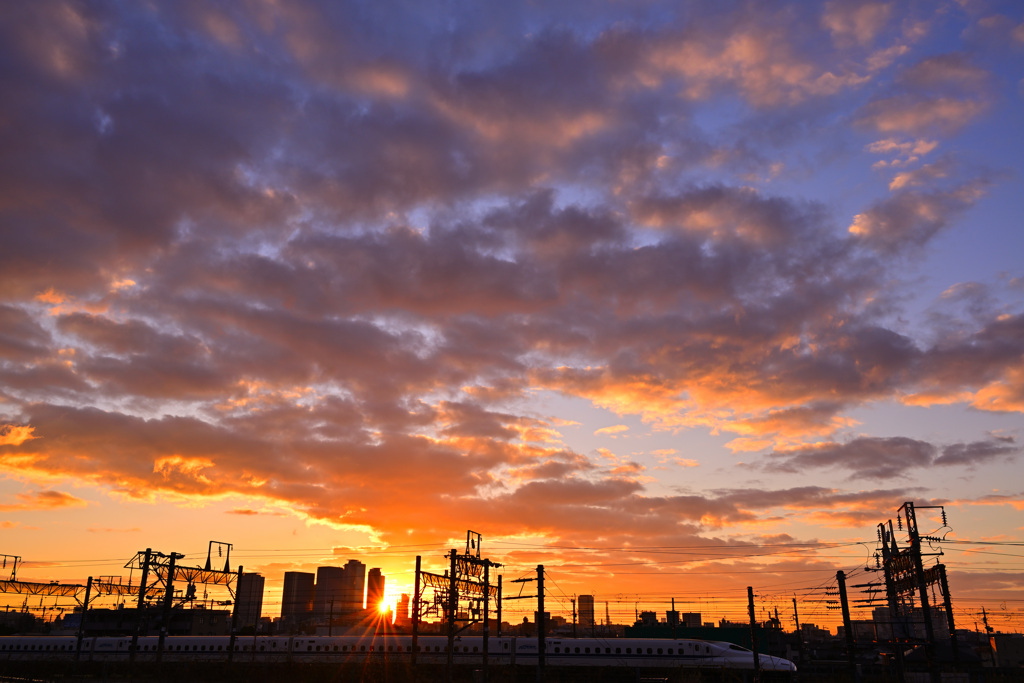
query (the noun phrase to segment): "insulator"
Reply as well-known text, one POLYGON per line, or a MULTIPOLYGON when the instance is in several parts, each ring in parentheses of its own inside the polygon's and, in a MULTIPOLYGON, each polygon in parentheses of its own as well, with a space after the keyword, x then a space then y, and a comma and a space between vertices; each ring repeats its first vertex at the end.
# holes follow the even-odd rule
POLYGON ((880 558, 879 553, 876 552, 875 554, 876 568, 880 568, 880 558))
POLYGON ((902 530, 902 519, 900 515, 898 513, 897 518, 897 526, 899 530, 902 530))
POLYGON ((882 531, 880 527, 876 529, 879 543, 880 542, 882 542, 882 531))
POLYGON ((948 526, 946 512, 943 507, 941 513, 942 518, 943 526, 948 526))

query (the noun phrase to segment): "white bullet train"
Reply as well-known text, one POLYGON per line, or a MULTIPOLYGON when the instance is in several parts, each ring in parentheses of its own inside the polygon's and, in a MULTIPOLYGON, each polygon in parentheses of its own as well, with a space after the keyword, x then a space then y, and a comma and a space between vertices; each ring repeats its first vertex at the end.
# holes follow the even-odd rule
MULTIPOLYGON (((135 661, 155 661, 158 656, 165 662, 256 662, 343 663, 375 660, 400 662, 412 659, 413 639, 407 635, 367 636, 238 636, 232 644, 229 636, 168 636, 160 653, 157 636, 139 637, 135 654, 135 661)), ((754 669, 754 654, 749 650, 727 642, 684 639, 584 638, 549 638, 545 639, 545 661, 548 666, 602 666, 638 668, 754 669)), ((89 637, 82 640, 80 652, 76 636, 0 636, 0 662, 41 660, 128 661, 131 657, 132 637, 89 637)), ((538 663, 538 639, 521 637, 490 637, 488 644, 489 665, 515 665, 532 666, 538 663)), ((452 655, 454 663, 461 666, 480 666, 483 661, 483 638, 479 636, 461 636, 456 639, 452 655)), ((448 656, 446 636, 418 637, 416 656, 417 663, 445 664, 448 656)), ((789 660, 761 654, 758 665, 762 671, 795 672, 796 666, 789 660)))

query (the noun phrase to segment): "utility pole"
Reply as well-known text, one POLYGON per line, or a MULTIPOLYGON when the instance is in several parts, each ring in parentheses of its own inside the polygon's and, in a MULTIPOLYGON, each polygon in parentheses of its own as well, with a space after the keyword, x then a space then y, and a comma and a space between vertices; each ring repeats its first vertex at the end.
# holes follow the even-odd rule
POLYGON ((803 642, 798 613, 796 597, 792 598, 797 639, 797 647, 798 653, 801 663, 804 662, 803 642))
POLYGON ((488 560, 484 565, 483 620, 483 682, 487 683, 489 678, 489 632, 490 628, 489 617, 489 569, 490 563, 488 560))
MULTIPOLYGON (((237 638, 239 614, 239 588, 241 583, 243 572, 243 567, 239 565, 237 575, 237 580, 232 612, 231 625, 231 631, 229 645, 228 660, 229 664, 233 662, 233 654, 237 638)), ((257 620, 254 626, 254 633, 258 630, 259 615, 257 615, 257 620)))
POLYGON ((165 583, 165 594, 162 612, 162 623, 159 635, 157 656, 156 660, 158 664, 161 662, 166 637, 169 630, 173 599, 173 580, 176 560, 186 557, 183 554, 171 552, 169 556, 169 561, 165 583))
POLYGON ((151 548, 146 548, 144 555, 144 560, 142 570, 137 607, 137 617, 136 630, 133 636, 130 648, 130 662, 135 661, 138 644, 138 640, 145 616, 145 601, 148 583, 148 575, 152 554, 151 548))
POLYGON ((895 573, 893 569, 894 559, 899 553, 891 519, 886 524, 881 522, 878 526, 878 534, 882 552, 882 566, 886 589, 886 594, 890 617, 890 629, 899 683, 905 683, 905 675, 903 657, 903 647, 900 643, 901 633, 897 631, 897 626, 902 632, 902 623, 899 604, 899 595, 897 591, 895 573))
POLYGON ((77 662, 80 658, 81 650, 84 633, 86 618, 92 585, 93 577, 89 576, 87 582, 83 604, 77 640, 76 654, 75 658, 77 662))
POLYGON ((450 562, 449 589, 447 599, 447 627, 448 643, 446 664, 447 680, 451 683, 452 679, 453 655, 455 636, 455 622, 458 603, 457 564, 457 551, 453 548, 450 552, 450 562))
POLYGON ((751 641, 753 657, 753 683, 757 683, 760 679, 760 670, 759 657, 757 645, 757 639, 755 613, 753 590, 749 585, 747 588, 751 641))
POLYGON ((985 632, 988 637, 989 643, 991 661, 994 668, 997 667, 996 650, 994 641, 993 628, 989 626, 986 609, 983 606, 982 610, 983 622, 985 628, 985 632))
POLYGON ((950 642, 953 652, 953 660, 955 665, 959 668, 960 660, 959 651, 952 608, 951 599, 945 565, 940 563, 936 566, 939 574, 940 587, 944 600, 944 607, 947 618, 947 627, 949 632, 950 642))
POLYGON ((572 607, 573 625, 573 638, 576 639, 577 637, 577 623, 576 600, 575 596, 571 598, 572 607))
POLYGON ((414 587, 413 602, 411 620, 412 618, 412 647, 411 660, 413 667, 415 667, 419 648, 418 643, 418 636, 420 616, 421 586, 420 582, 421 564, 421 556, 416 556, 414 587))
POLYGON ((847 654, 852 680, 859 681, 857 670, 855 656, 855 642, 850 614, 849 605, 846 588, 845 575, 845 571, 839 570, 836 575, 839 591, 845 635, 847 654))
POLYGON ((907 529, 910 545, 910 556, 913 563, 913 572, 918 588, 927 641, 925 647, 930 675, 933 683, 940 683, 941 676, 935 657, 935 636, 930 603, 928 593, 928 581, 926 580, 921 552, 921 540, 918 532, 915 508, 913 502, 907 501, 902 507, 906 517, 907 529))
POLYGON ((538 615, 537 619, 538 639, 538 666, 537 677, 538 683, 542 683, 545 679, 545 642, 546 622, 544 602, 544 565, 538 565, 537 570, 538 592, 538 615))

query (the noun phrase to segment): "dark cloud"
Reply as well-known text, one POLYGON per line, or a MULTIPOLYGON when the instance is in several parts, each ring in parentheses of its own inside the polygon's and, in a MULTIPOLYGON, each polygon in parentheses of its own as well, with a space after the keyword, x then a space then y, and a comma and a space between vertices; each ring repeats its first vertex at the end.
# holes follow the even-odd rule
POLYGON ((902 437, 859 437, 844 443, 825 443, 771 454, 776 462, 766 467, 788 472, 810 471, 828 468, 848 470, 853 478, 881 479, 895 477, 930 466, 974 466, 996 459, 1005 459, 1021 451, 1011 439, 994 439, 970 443, 953 444, 941 447, 923 441, 902 437))
POLYGON ((18 307, 10 306, 0 306, 0 358, 15 361, 29 361, 42 357, 48 352, 50 345, 50 336, 28 311, 18 307))
POLYGON ((942 454, 934 460, 934 465, 964 465, 972 467, 978 466, 995 459, 1008 459, 1012 456, 1020 453, 1020 448, 1012 437, 990 440, 990 441, 948 445, 942 449, 942 454))

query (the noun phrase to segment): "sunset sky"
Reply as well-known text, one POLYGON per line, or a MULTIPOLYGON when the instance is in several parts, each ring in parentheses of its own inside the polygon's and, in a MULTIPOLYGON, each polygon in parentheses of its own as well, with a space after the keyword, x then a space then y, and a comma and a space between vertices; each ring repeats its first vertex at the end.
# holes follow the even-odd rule
POLYGON ((556 614, 573 594, 594 593, 620 621, 646 607, 742 618, 746 587, 753 584, 764 609, 806 600, 808 621, 835 624, 823 593, 838 569, 861 573, 875 551, 876 527, 906 501, 945 506, 950 527, 922 513, 921 530, 943 537, 954 603, 967 627, 983 605, 1004 629, 1024 628, 1024 547, 1024 486, 1024 7, 1014 1, 827 2, 347 2, 292 0, 85 2, 7 3, 0 22, 0 553, 22 556, 18 579, 83 583, 88 575, 129 575, 123 564, 146 547, 202 564, 210 539, 233 543, 232 562, 268 576, 267 615, 278 616, 281 574, 355 558, 385 571, 390 599, 411 588, 415 555, 434 570, 473 528, 509 582, 545 563, 556 614))

